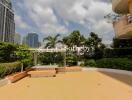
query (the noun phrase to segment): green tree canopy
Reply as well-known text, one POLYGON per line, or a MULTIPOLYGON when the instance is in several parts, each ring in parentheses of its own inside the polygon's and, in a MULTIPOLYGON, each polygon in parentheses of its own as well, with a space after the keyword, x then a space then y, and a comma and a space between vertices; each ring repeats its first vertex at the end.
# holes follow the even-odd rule
POLYGON ((10 43, 2 42, 0 42, 0 62, 11 62, 15 60, 13 58, 14 52, 16 50, 16 46, 10 43))
POLYGON ((84 36, 80 34, 80 31, 76 30, 74 31, 68 36, 63 38, 63 43, 69 47, 78 46, 78 47, 83 45, 85 43, 85 39, 84 36))
POLYGON ((98 37, 98 35, 93 32, 91 32, 90 35, 91 36, 87 38, 85 42, 85 45, 89 47, 91 51, 90 53, 92 54, 92 57, 96 59, 101 58, 103 57, 103 53, 105 46, 102 42, 102 39, 98 37))

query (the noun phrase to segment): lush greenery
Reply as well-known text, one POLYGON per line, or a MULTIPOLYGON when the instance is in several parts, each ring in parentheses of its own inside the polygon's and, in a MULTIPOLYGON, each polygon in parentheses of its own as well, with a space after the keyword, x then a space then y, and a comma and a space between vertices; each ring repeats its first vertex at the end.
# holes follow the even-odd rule
POLYGON ((113 44, 110 46, 113 48, 109 49, 111 48, 108 49, 108 48, 104 50, 104 57, 107 58, 115 57, 116 58, 120 57, 121 58, 132 58, 132 51, 131 53, 132 49, 132 39, 113 39, 113 44))
POLYGON ((95 59, 90 60, 86 60, 84 64, 84 66, 91 67, 106 68, 118 69, 127 70, 131 70, 132 72, 132 59, 124 58, 101 58, 103 59, 93 60, 95 59))
MULTIPOLYGON (((86 37, 81 34, 80 31, 76 30, 72 32, 67 36, 65 37, 60 40, 57 38, 61 35, 52 36, 54 37, 50 36, 49 36, 43 39, 44 40, 46 44, 45 43, 45 48, 55 48, 57 43, 60 43, 65 46, 69 48, 70 49, 72 49, 74 47, 82 47, 84 46, 89 48, 89 52, 86 51, 88 50, 84 50, 83 53, 83 55, 78 55, 76 51, 72 51, 68 50, 70 51, 67 50, 66 55, 66 63, 68 66, 73 65, 77 65, 77 62, 80 61, 82 60, 80 59, 88 59, 90 58, 95 59, 99 59, 103 57, 103 53, 105 46, 102 42, 102 39, 98 37, 98 35, 93 32, 92 32, 89 34, 91 35, 86 37)), ((41 56, 40 58, 42 63, 46 62, 46 64, 53 63, 53 60, 51 59, 55 59, 54 57, 48 54, 44 54, 46 55, 39 55, 41 56)), ((57 60, 56 63, 59 63, 57 60)), ((59 56, 60 58, 58 59, 61 59, 61 57, 59 56)))
MULTIPOLYGON (((58 43, 61 43, 63 47, 65 46, 69 48, 66 52, 66 54, 64 53, 40 53, 39 56, 39 63, 44 65, 55 64, 62 66, 64 65, 64 61, 66 61, 67 66, 73 66, 78 64, 78 62, 84 62, 80 65, 86 66, 106 68, 112 68, 128 70, 132 70, 131 65, 132 67, 132 47, 132 41, 131 39, 127 40, 117 39, 113 39, 113 43, 111 46, 111 48, 106 48, 104 44, 103 45, 102 40, 96 33, 92 32, 87 36, 83 36, 78 30, 75 30, 68 35, 61 39, 59 34, 58 34, 55 36, 49 36, 43 39, 43 40, 45 43, 45 48, 55 48, 58 43), (81 54, 76 51, 70 49, 74 48, 75 47, 88 47, 88 51, 86 48, 84 51, 83 49, 81 54)), ((4 77, 4 76, 21 70, 25 70, 28 67, 32 66, 32 55, 28 49, 28 47, 22 45, 0 42, 0 77, 4 77), (7 67, 10 66, 12 67, 7 67)))
POLYGON ((40 53, 39 56, 39 61, 42 63, 40 64, 47 65, 53 64, 51 65, 56 64, 60 64, 58 65, 63 66, 64 60, 64 56, 63 58, 64 54, 62 53, 40 53))
POLYGON ((0 78, 4 78, 4 77, 13 73, 19 72, 21 69, 21 62, 15 62, 11 63, 1 63, 0 66, 0 78))
POLYGON ((27 68, 25 67, 30 67, 34 64, 33 63, 32 59, 33 61, 32 56, 32 55, 30 51, 27 49, 29 48, 23 45, 16 45, 16 51, 14 51, 14 56, 16 61, 20 61, 21 62, 23 67, 24 67, 25 70, 27 68))
POLYGON ((32 57, 28 49, 29 48, 23 45, 14 44, 5 42, 0 42, 0 63, 4 63, 9 62, 19 61, 25 64, 28 62, 31 62, 31 59, 32 57))
POLYGON ((62 39, 63 43, 64 44, 68 46, 68 47, 79 46, 77 47, 84 45, 85 41, 85 37, 82 35, 81 34, 78 30, 76 30, 72 32, 71 33, 69 36, 65 37, 62 39))
POLYGON ((15 61, 14 56, 13 58, 14 54, 14 51, 16 51, 16 46, 10 43, 0 42, 0 62, 10 62, 15 61))
POLYGON ((127 70, 132 70, 132 60, 127 58, 103 58, 105 59, 101 59, 96 61, 97 67, 106 68, 120 69, 127 70))
POLYGON ((128 57, 126 58, 132 58, 132 48, 116 48, 110 49, 108 48, 104 50, 104 57, 107 58, 112 58, 113 57, 118 58, 118 57, 122 58, 126 57, 124 58, 128 57))
POLYGON ((29 50, 28 51, 28 47, 21 45, 9 43, 4 42, 0 42, 0 77, 4 77, 6 75, 11 74, 15 72, 20 71, 20 69, 24 70, 28 67, 32 65, 32 56, 29 50))
POLYGON ((95 60, 93 59, 88 59, 90 60, 85 60, 84 63, 85 64, 81 66, 84 66, 96 67, 96 65, 97 65, 95 60))
POLYGON ((102 42, 102 39, 98 37, 98 35, 92 32, 90 33, 90 37, 87 38, 89 39, 86 39, 85 45, 91 49, 91 52, 87 52, 90 54, 84 54, 89 56, 85 57, 88 58, 99 59, 103 57, 103 52, 105 48, 105 46, 102 42))
POLYGON ((76 55, 73 53, 74 54, 70 53, 72 54, 68 54, 66 58, 66 62, 67 66, 72 66, 77 65, 77 60, 78 62, 77 56, 78 55, 76 55))

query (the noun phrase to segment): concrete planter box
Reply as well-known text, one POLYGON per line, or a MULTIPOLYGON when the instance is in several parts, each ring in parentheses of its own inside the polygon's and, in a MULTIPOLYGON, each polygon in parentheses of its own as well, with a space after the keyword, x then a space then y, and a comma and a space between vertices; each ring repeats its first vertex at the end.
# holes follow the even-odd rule
POLYGON ((56 71, 54 70, 39 70, 37 71, 32 71, 28 72, 28 75, 31 77, 55 77, 56 75, 56 71))
POLYGON ((27 76, 28 75, 26 71, 22 72, 20 72, 13 75, 6 77, 11 81, 9 82, 13 83, 27 76))

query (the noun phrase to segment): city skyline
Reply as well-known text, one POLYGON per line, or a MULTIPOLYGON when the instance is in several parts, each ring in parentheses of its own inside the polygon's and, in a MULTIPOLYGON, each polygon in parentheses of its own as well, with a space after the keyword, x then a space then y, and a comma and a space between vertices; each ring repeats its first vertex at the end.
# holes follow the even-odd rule
POLYGON ((22 34, 22 36, 26 35, 27 33, 32 32, 38 33, 41 38, 40 37, 41 42, 43 37, 47 37, 49 35, 54 35, 58 33, 59 33, 63 36, 65 36, 74 30, 80 30, 83 35, 87 35, 92 31, 96 33, 102 38, 103 38, 103 42, 107 44, 107 43, 111 43, 112 40, 115 35, 114 36, 114 32, 112 24, 108 23, 107 22, 104 18, 105 15, 112 12, 110 0, 75 0, 71 1, 69 0, 65 0, 62 2, 59 0, 55 1, 49 0, 37 0, 39 1, 33 0, 21 0, 15 1, 17 0, 12 0, 15 12, 16 31, 22 34))

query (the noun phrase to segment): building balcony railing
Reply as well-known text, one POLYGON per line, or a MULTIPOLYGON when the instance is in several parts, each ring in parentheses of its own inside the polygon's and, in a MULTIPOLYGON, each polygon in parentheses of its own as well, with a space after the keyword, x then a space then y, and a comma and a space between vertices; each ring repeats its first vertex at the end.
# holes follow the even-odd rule
POLYGON ((125 15, 120 18, 119 21, 115 22, 114 21, 114 26, 117 39, 118 38, 132 38, 132 17, 129 13, 128 15, 125 15))
POLYGON ((125 38, 129 39, 127 38, 132 38, 132 24, 127 24, 129 25, 123 26, 125 27, 121 29, 119 33, 116 33, 116 37, 118 38, 127 39, 125 38))

